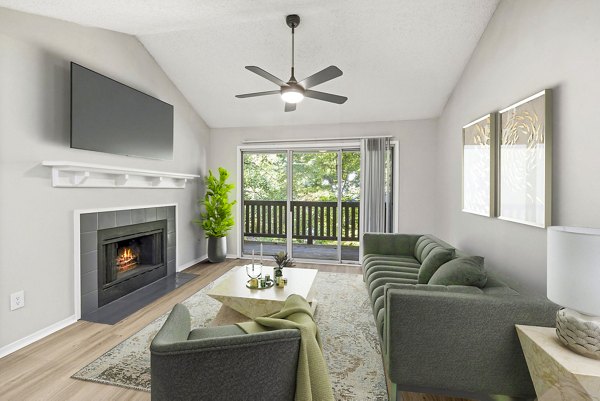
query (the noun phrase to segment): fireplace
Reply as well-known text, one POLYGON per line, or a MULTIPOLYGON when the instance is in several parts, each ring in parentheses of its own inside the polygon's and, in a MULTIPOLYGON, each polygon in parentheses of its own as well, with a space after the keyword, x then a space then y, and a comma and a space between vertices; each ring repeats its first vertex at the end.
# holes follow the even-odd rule
POLYGON ((98 308, 151 283, 167 275, 166 251, 167 247, 167 220, 155 221, 99 230, 97 231, 98 245, 98 308))

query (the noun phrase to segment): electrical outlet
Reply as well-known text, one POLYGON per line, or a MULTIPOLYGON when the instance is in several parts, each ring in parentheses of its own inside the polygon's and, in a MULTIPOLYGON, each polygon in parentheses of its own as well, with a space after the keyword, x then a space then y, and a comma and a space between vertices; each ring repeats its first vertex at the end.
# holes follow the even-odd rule
POLYGON ((23 290, 10 294, 10 307, 11 311, 21 308, 25 306, 25 301, 24 292, 23 290))

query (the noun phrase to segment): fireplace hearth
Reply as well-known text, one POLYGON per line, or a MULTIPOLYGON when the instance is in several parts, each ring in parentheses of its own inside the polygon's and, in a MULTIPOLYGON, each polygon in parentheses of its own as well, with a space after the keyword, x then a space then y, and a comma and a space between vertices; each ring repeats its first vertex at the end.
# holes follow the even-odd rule
POLYGON ((156 221, 98 230, 98 307, 105 305, 151 283, 166 276, 167 272, 166 254, 167 246, 167 220, 156 221))

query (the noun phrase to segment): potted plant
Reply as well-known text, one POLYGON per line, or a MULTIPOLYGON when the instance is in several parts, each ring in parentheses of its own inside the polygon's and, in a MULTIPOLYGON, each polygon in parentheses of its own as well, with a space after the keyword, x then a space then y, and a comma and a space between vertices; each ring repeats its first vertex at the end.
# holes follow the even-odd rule
POLYGON ((277 265, 274 269, 274 280, 277 284, 278 277, 282 277, 283 273, 282 272, 283 267, 294 267, 293 259, 288 257, 288 254, 282 251, 281 251, 274 255, 273 257, 277 265))
POLYGON ((214 263, 224 261, 227 253, 226 236, 233 226, 234 222, 232 212, 232 208, 236 201, 229 202, 228 195, 230 191, 234 188, 234 185, 226 183, 230 173, 226 169, 219 167, 219 175, 217 178, 209 169, 209 174, 206 178, 206 193, 204 198, 199 200, 199 204, 204 207, 204 211, 200 213, 200 218, 193 221, 203 229, 208 240, 208 248, 207 252, 209 261, 214 263))

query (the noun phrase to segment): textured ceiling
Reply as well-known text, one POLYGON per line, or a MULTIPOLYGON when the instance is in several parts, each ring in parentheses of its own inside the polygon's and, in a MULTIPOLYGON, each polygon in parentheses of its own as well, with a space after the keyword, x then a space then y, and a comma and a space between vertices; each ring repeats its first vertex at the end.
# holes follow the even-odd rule
POLYGON ((136 35, 210 127, 224 127, 359 122, 419 119, 438 117, 499 1, 495 0, 329 0, 325 1, 305 0, 219 0, 209 1, 187 0, 56 0, 0 0, 0 6, 136 35), (257 65, 287 82, 290 74, 291 54, 291 32, 285 24, 285 14, 298 13, 302 20, 296 32, 296 77, 300 80, 330 65, 336 65, 344 72, 343 76, 313 89, 346 96, 350 99, 342 106, 306 98, 295 112, 285 113, 279 95, 237 100, 235 94, 279 89, 276 85, 244 69, 245 65, 257 65))

